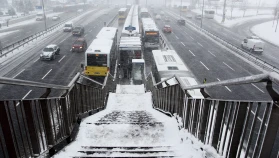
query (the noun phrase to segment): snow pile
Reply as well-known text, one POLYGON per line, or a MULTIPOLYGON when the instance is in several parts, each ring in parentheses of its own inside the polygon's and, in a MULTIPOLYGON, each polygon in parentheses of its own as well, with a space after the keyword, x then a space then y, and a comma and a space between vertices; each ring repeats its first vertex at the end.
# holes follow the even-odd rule
MULTIPOLYGON (((240 25, 248 21, 250 21, 262 19, 272 18, 274 16, 270 14, 266 15, 261 15, 251 14, 256 10, 246 11, 245 15, 246 15, 245 17, 241 17, 243 16, 243 12, 238 9, 234 9, 232 19, 228 19, 230 18, 230 13, 228 10, 226 14, 226 19, 224 23, 222 23, 222 15, 216 14, 215 13, 214 20, 217 22, 221 24, 226 27, 232 27, 240 25), (247 16, 248 14, 250 16, 247 16)), ((191 10, 195 13, 200 14, 202 13, 200 9, 193 9, 195 10, 191 10)), ((221 11, 218 12, 221 13, 221 11)))
POLYGON ((118 84, 116 89, 116 93, 127 94, 134 94, 145 93, 144 86, 142 85, 120 85, 118 84))
POLYGON ((0 37, 4 37, 8 35, 19 31, 20 30, 13 30, 15 31, 2 32, 0 33, 0 37))
POLYGON ((273 21, 269 21, 271 22, 266 22, 255 26, 253 27, 252 27, 251 31, 258 36, 263 39, 278 46, 279 46, 279 27, 278 27, 276 32, 275 33, 276 25, 276 20, 273 24, 273 21))

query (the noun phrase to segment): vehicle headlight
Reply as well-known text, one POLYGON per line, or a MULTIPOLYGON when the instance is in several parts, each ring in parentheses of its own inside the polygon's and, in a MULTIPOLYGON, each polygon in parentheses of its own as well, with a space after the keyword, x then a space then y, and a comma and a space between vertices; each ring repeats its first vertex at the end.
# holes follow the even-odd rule
POLYGON ((40 54, 41 58, 43 55, 44 54, 40 54))

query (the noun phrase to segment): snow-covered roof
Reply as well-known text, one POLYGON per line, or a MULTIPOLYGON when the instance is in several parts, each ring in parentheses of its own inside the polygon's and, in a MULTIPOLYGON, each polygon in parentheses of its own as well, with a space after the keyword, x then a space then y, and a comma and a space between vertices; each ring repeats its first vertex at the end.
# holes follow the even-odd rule
POLYGON ((117 28, 113 27, 103 27, 99 33, 97 34, 96 38, 101 39, 99 38, 105 39, 109 39, 113 40, 115 37, 117 32, 117 28))
POLYGON ((140 12, 143 13, 148 13, 148 9, 146 8, 141 8, 140 12))
POLYGON ((141 50, 141 41, 140 37, 121 37, 119 47, 120 50, 141 50))
POLYGON ((95 39, 90 45, 86 51, 85 55, 86 54, 110 54, 113 43, 113 40, 105 39, 95 39))
POLYGON ((142 23, 144 32, 145 31, 159 31, 157 27, 155 22, 154 22, 152 18, 142 18, 142 23))
POLYGON ((122 34, 122 35, 126 36, 130 36, 130 35, 134 36, 138 36, 140 32, 139 31, 138 13, 138 5, 133 5, 130 10, 127 17, 123 27, 122 34), (136 29, 131 31, 124 29, 127 27, 128 27, 131 26, 135 28, 136 29))
POLYGON ((121 8, 120 7, 119 12, 126 12, 127 8, 121 8))
POLYGON ((183 62, 174 50, 152 50, 153 57, 157 67, 158 71, 188 71, 188 69, 184 64, 183 62))
POLYGON ((54 44, 51 44, 45 47, 48 48, 52 48, 58 45, 54 44))
POLYGON ((132 59, 132 63, 144 63, 145 62, 144 59, 132 59))

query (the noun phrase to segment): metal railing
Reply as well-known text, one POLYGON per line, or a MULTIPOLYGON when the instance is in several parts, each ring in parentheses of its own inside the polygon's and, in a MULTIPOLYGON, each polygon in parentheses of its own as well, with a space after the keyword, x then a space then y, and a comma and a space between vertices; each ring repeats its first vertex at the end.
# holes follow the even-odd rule
POLYGON ((69 143, 75 138, 81 119, 85 117, 93 114, 105 108, 108 97, 108 93, 115 90, 115 83, 113 78, 109 74, 106 78, 104 83, 99 86, 95 86, 85 85, 79 82, 80 75, 78 73, 68 86, 64 86, 13 79, 4 78, 0 77, 0 84, 5 84, 25 86, 30 86, 42 88, 47 88, 46 92, 39 98, 35 99, 13 100, 0 100, 0 157, 32 157, 52 155, 56 153, 61 148, 69 143), (58 97, 47 98, 51 91, 51 89, 55 90, 64 90, 64 94, 58 97))
POLYGON ((272 83, 278 84, 279 78, 277 74, 273 72, 274 73, 229 80, 220 82, 216 82, 200 85, 186 87, 188 86, 183 85, 179 78, 173 75, 177 80, 178 84, 161 88, 157 88, 158 85, 170 79, 170 78, 157 84, 153 78, 152 73, 147 76, 146 81, 146 89, 152 92, 153 104, 154 108, 167 114, 177 114, 181 117, 182 123, 182 127, 205 144, 210 145, 215 148, 218 153, 223 156, 236 158, 243 157, 262 157, 266 158, 277 157, 279 151, 278 136, 277 132, 279 127, 279 107, 278 109, 279 94, 274 92, 272 88, 272 83), (261 101, 219 100, 207 98, 203 99, 197 99, 193 98, 187 94, 187 90, 201 88, 207 88, 215 86, 220 86, 244 84, 255 82, 267 82, 267 89, 274 101, 261 101))
MULTIPOLYGON (((279 69, 275 66, 260 58, 256 56, 249 52, 245 51, 241 48, 236 46, 232 43, 228 42, 230 41, 225 40, 217 35, 214 34, 207 30, 203 28, 200 28, 200 26, 190 21, 186 18, 182 18, 186 21, 186 25, 187 24, 195 29, 196 29, 204 33, 210 37, 214 40, 218 42, 226 47, 240 55, 250 61, 259 66, 263 69, 270 71, 273 71, 279 73, 279 69)), ((171 14, 173 14, 172 12, 171 14)))

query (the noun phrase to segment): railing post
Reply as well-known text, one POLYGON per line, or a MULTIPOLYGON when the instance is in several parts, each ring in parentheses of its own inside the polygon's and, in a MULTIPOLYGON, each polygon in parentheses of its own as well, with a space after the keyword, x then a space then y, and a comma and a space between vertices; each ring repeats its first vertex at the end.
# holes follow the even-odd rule
POLYGON ((66 95, 68 94, 68 90, 66 93, 61 96, 62 97, 61 99, 61 103, 62 113, 64 121, 63 121, 65 125, 66 130, 66 134, 69 135, 71 134, 70 128, 69 117, 68 113, 68 109, 69 109, 71 108, 70 106, 72 105, 69 105, 69 108, 67 108, 67 104, 66 95))
MULTIPOLYGON (((237 155, 237 151, 240 144, 239 145, 241 137, 241 136, 243 132, 243 128, 246 121, 246 116, 247 112, 248 102, 240 102, 242 103, 235 105, 237 106, 236 109, 235 124, 233 128, 232 129, 232 136, 231 138, 230 149, 226 151, 228 151, 228 157, 236 157, 237 155)), ((243 137, 242 139, 244 139, 243 137)))
MULTIPOLYGON (((259 158, 260 157, 264 157, 262 158, 268 157, 272 157, 276 156, 277 157, 279 155, 271 155, 272 153, 273 147, 276 141, 279 141, 275 138, 277 138, 277 134, 279 125, 279 109, 273 102, 272 109, 270 115, 269 121, 267 127, 265 136, 263 142, 263 143, 259 158)), ((279 151, 275 152, 278 153, 278 152, 279 151)), ((277 148, 276 150, 278 150, 277 148)))
POLYGON ((33 116, 32 111, 34 111, 32 107, 32 101, 30 100, 24 100, 22 103, 26 119, 26 121, 30 138, 33 151, 33 154, 40 154, 41 149, 40 146, 40 141, 38 137, 37 130, 34 123, 34 114, 33 116))
POLYGON ((47 140, 47 144, 50 146, 53 146, 55 142, 52 130, 51 116, 49 107, 47 103, 47 99, 46 99, 51 91, 48 87, 47 91, 39 98, 45 98, 40 100, 39 101, 41 106, 43 119, 45 127, 46 136, 47 140))
POLYGON ((210 105, 210 101, 205 99, 203 103, 204 104, 203 106, 201 120, 200 130, 199 134, 199 138, 204 144, 205 142, 204 143, 205 138, 206 126, 208 118, 208 114, 210 105))
POLYGON ((216 116, 214 126, 212 138, 212 144, 211 144, 216 150, 217 148, 218 142, 220 134, 220 130, 222 129, 220 129, 222 121, 223 113, 224 113, 225 103, 224 101, 219 101, 219 103, 216 110, 216 116))
MULTIPOLYGON (((8 112, 9 110, 7 105, 5 105, 5 101, 0 101, 0 124, 2 129, 3 135, 5 142, 8 155, 8 157, 14 158, 12 157, 18 157, 18 153, 19 155, 16 145, 15 138, 13 136, 14 131, 10 130, 14 128, 11 128, 12 125, 9 120, 10 120, 8 112)), ((5 153, 4 150, 3 153, 5 153)), ((5 148, 4 146, 3 148, 5 148)))

